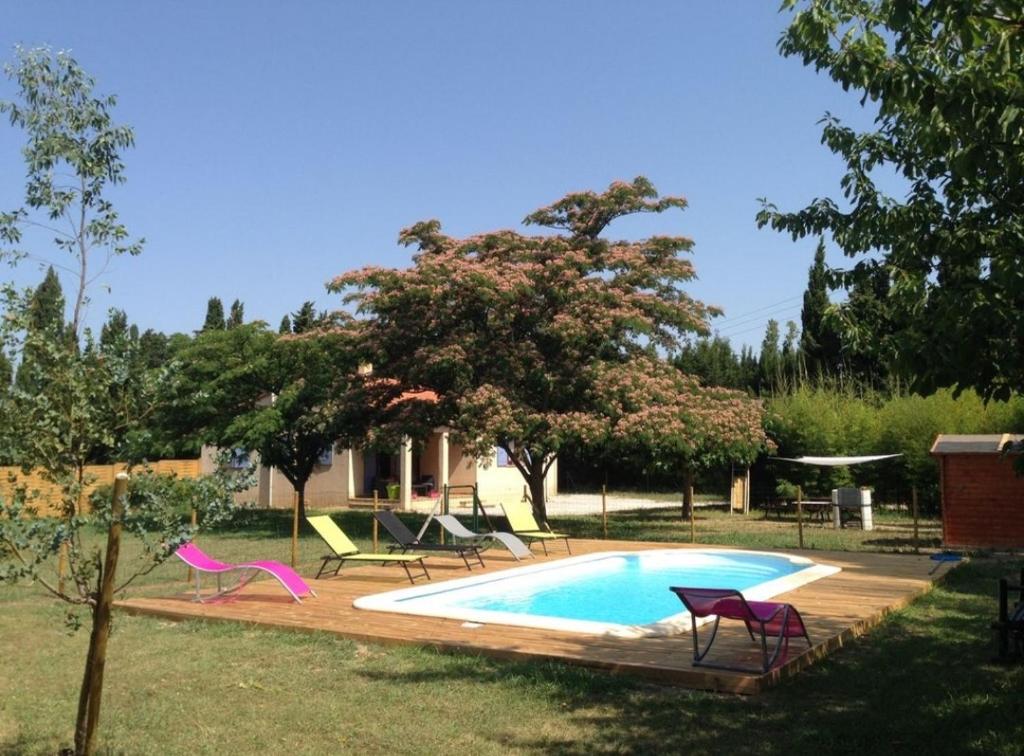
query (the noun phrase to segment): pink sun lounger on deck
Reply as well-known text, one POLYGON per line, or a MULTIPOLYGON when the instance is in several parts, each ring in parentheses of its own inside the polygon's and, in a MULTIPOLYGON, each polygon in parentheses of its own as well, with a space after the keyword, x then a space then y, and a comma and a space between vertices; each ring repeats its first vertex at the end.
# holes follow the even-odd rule
POLYGON ((235 564, 224 563, 210 557, 193 543, 182 545, 174 554, 196 571, 196 601, 203 601, 200 591, 200 579, 201 573, 217 574, 217 592, 208 598, 218 597, 242 588, 261 572, 271 575, 289 592, 296 602, 302 603, 300 596, 316 596, 315 593, 291 567, 277 561, 261 560, 235 564), (221 576, 226 572, 241 571, 238 583, 227 589, 222 588, 221 576))
POLYGON ((757 601, 748 601, 738 590, 701 588, 671 587, 691 614, 693 646, 693 665, 717 668, 742 672, 767 673, 776 663, 785 659, 788 653, 789 639, 803 637, 810 648, 811 643, 801 616, 795 607, 788 603, 757 601), (703 661, 715 639, 721 618, 743 621, 752 640, 757 641, 754 630, 758 630, 762 660, 761 669, 755 669, 711 663, 703 661), (711 616, 715 618, 710 637, 702 651, 698 640, 697 619, 711 616), (768 636, 776 638, 773 649, 769 653, 768 636))

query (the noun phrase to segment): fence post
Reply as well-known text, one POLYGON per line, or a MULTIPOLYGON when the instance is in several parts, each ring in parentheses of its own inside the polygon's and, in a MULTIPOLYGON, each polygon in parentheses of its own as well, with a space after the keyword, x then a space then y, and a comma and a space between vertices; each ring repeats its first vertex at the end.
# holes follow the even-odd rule
POLYGON ((296 490, 293 494, 293 511, 292 526, 291 549, 291 565, 293 569, 297 567, 297 550, 298 530, 299 524, 298 520, 299 516, 299 495, 296 490))
POLYGON ((797 503, 796 501, 797 511, 798 536, 799 548, 804 549, 803 525, 802 514, 802 490, 800 486, 797 486, 797 503))
POLYGON ((916 485, 912 489, 912 505, 913 527, 913 547, 915 553, 919 553, 919 532, 918 509, 918 499, 916 485))
POLYGON ((602 517, 603 537, 606 541, 608 537, 607 510, 606 491, 606 485, 602 485, 602 517))
MULTIPOLYGON (((378 550, 379 530, 378 532, 379 525, 376 517, 372 517, 372 539, 373 551, 375 554, 378 550)), ((379 507, 379 492, 375 489, 373 493, 373 512, 376 513, 379 507)), ((447 484, 444 488, 447 489, 447 484)))

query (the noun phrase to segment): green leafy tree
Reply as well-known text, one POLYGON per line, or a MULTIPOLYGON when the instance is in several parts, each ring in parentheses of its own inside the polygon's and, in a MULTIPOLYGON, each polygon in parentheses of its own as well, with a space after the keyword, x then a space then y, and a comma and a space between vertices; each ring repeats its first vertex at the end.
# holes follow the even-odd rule
POLYGON ((707 332, 707 318, 717 311, 689 297, 680 286, 695 276, 691 263, 679 255, 693 246, 684 236, 655 236, 636 242, 604 239, 602 233, 615 218, 686 207, 682 197, 660 197, 648 180, 639 177, 630 183, 615 182, 604 193, 576 192, 527 216, 526 223, 564 232, 530 236, 507 230, 459 239, 442 234, 439 221, 421 222, 402 232, 400 241, 418 248, 412 268, 402 270, 369 268, 339 276, 328 288, 342 292, 366 315, 366 341, 375 370, 408 387, 426 387, 438 393, 438 402, 410 408, 396 432, 415 437, 414 411, 425 418, 418 428, 449 424, 469 454, 486 459, 495 447, 501 447, 527 483, 537 517, 547 515, 543 480, 563 446, 598 447, 614 438, 644 440, 634 430, 647 412, 663 411, 685 419, 689 398, 663 389, 658 395, 671 405, 657 409, 641 401, 625 404, 617 397, 624 392, 641 398, 650 393, 649 381, 661 386, 683 379, 680 372, 658 357, 657 349, 676 350, 681 335, 707 332))
POLYGON ((117 343, 126 340, 136 340, 131 338, 129 325, 127 315, 123 310, 117 309, 112 309, 109 314, 107 322, 102 327, 100 337, 100 346, 101 350, 105 350, 117 343))
POLYGON ((71 255, 76 263, 77 284, 69 330, 72 340, 79 337, 94 253, 100 249, 111 255, 140 254, 144 240, 132 241, 107 195, 107 188, 124 183, 124 167, 119 153, 134 145, 134 134, 130 127, 113 123, 110 112, 117 102, 114 96, 94 96, 93 81, 68 53, 52 54, 49 49, 17 49, 18 62, 5 68, 8 76, 17 82, 22 98, 18 101, 0 101, 0 113, 7 113, 13 125, 22 129, 29 138, 23 153, 29 173, 25 199, 26 207, 5 215, 0 221, 6 229, 4 237, 18 243, 22 239, 21 227, 29 224, 51 233, 57 247, 71 255))
POLYGON ((233 302, 230 308, 230 312, 226 322, 226 327, 227 329, 238 327, 244 323, 244 305, 240 300, 236 299, 233 302))
POLYGON ((859 92, 878 107, 874 130, 861 132, 826 114, 822 142, 847 165, 840 183, 846 204, 819 198, 800 211, 784 212, 765 202, 757 221, 798 238, 828 232, 844 254, 860 261, 842 277, 843 284, 867 277, 880 265, 892 285, 887 299, 894 319, 905 327, 875 340, 856 319, 844 322, 856 341, 895 356, 899 370, 921 391, 940 386, 974 387, 986 397, 1006 397, 1024 387, 1024 276, 1020 276, 1024 231, 1019 212, 1024 203, 1024 30, 1017 0, 785 0, 784 8, 797 11, 779 44, 782 53, 828 74, 843 89, 859 92), (885 192, 878 179, 896 176, 904 182, 895 197, 885 192), (876 252, 882 256, 877 263, 865 255, 876 252))
POLYGON ((705 385, 738 388, 746 388, 741 371, 739 357, 733 350, 728 339, 717 335, 712 338, 704 337, 684 343, 673 362, 682 372, 699 377, 705 385))
POLYGON ((223 305, 221 301, 218 297, 211 297, 208 301, 206 314, 202 331, 223 330, 226 328, 223 305))
POLYGON ((375 398, 376 390, 360 372, 360 341, 356 328, 321 329, 298 335, 277 336, 257 322, 228 330, 202 333, 176 357, 170 393, 172 397, 162 424, 176 434, 194 435, 223 449, 241 448, 257 453, 262 464, 280 469, 298 494, 301 516, 305 515, 305 486, 323 452, 339 443, 349 448, 363 442, 375 407, 382 406, 375 398))
MULTIPOLYGON (((107 194, 110 187, 124 181, 121 152, 133 144, 132 129, 111 122, 114 97, 93 95, 93 81, 68 54, 19 49, 16 64, 5 68, 18 87, 18 101, 0 103, 0 109, 28 137, 23 153, 28 174, 24 207, 0 216, 0 237, 6 257, 21 258, 25 227, 42 227, 50 233, 59 251, 69 253, 77 263, 72 322, 65 329, 59 296, 43 298, 8 285, 1 290, 5 312, 0 324, 0 343, 24 364, 29 354, 45 379, 27 388, 15 386, 0 407, 0 443, 23 468, 34 470, 58 490, 57 517, 36 517, 33 498, 23 489, 0 505, 0 581, 29 581, 61 600, 86 610, 92 626, 75 727, 75 754, 95 753, 103 679, 104 651, 110 628, 110 608, 100 588, 105 578, 119 591, 168 556, 189 534, 189 525, 162 509, 176 504, 170 496, 145 497, 141 481, 130 495, 117 525, 144 540, 139 564, 106 576, 100 552, 82 539, 83 528, 114 526, 112 510, 88 509, 83 496, 90 481, 84 469, 94 448, 114 448, 117 459, 133 463, 132 440, 158 402, 153 376, 139 369, 130 347, 102 352, 89 331, 80 330, 94 252, 138 254, 142 242, 131 242, 107 194), (64 550, 70 579, 62 586, 49 578, 56 555, 64 550)), ((230 503, 230 495, 215 497, 204 491, 202 500, 230 503)))
POLYGON ((809 268, 807 288, 804 293, 801 314, 801 324, 802 328, 800 346, 809 376, 820 379, 836 374, 840 363, 841 339, 831 320, 827 315, 830 306, 828 273, 825 262, 825 244, 822 238, 816 249, 813 265, 809 268))
POLYGON ((170 340, 164 333, 151 329, 147 329, 138 337, 138 346, 139 356, 144 366, 149 369, 157 369, 165 366, 171 355, 170 340))
POLYGON ((286 314, 282 319, 279 326, 278 333, 282 335, 292 333, 292 326, 290 317, 286 314))

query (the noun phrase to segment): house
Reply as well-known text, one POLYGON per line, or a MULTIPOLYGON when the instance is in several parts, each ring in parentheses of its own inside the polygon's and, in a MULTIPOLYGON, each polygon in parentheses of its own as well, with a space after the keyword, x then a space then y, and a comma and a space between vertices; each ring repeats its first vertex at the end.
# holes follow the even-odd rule
MULTIPOLYGON (((448 429, 436 429, 418 451, 408 438, 395 454, 359 449, 327 449, 306 485, 305 500, 308 507, 336 507, 369 502, 376 491, 380 500, 402 510, 430 511, 444 485, 454 486, 453 497, 460 499, 472 498, 468 486, 477 485, 481 501, 486 505, 521 499, 526 482, 501 449, 495 449, 486 460, 477 460, 463 453, 461 445, 451 441, 448 429)), ((242 453, 235 464, 256 464, 256 486, 239 497, 245 501, 256 501, 260 507, 291 507, 293 500, 293 488, 280 471, 261 465, 257 457, 242 453)), ((216 449, 205 447, 202 456, 203 472, 211 472, 216 464, 216 449)), ((550 496, 557 494, 557 460, 548 471, 546 492, 550 496)))
POLYGON ((946 546, 994 548, 1024 548, 1024 476, 1017 474, 1013 464, 1020 459, 1020 452, 1011 452, 1014 445, 1019 449, 1024 436, 1007 434, 977 435, 942 435, 937 437, 930 451, 939 462, 943 541, 946 546))

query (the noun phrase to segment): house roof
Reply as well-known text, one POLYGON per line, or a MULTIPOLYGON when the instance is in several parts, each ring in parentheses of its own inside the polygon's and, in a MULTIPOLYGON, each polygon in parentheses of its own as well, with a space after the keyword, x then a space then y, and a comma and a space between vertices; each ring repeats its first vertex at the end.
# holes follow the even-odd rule
POLYGON ((1002 452, 1007 444, 1019 444, 1024 442, 1024 434, 990 434, 968 435, 944 434, 938 435, 931 449, 931 454, 935 455, 954 454, 997 454, 1002 452))

